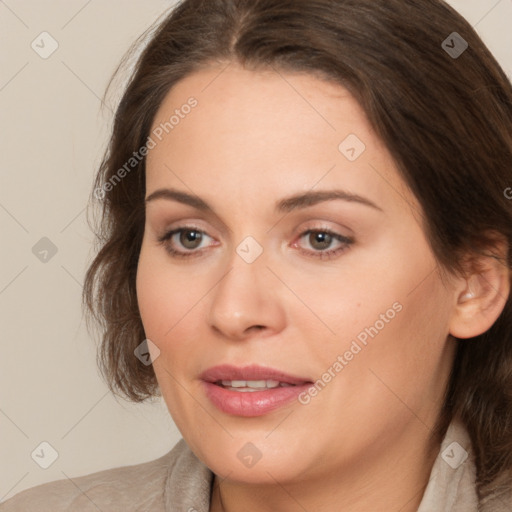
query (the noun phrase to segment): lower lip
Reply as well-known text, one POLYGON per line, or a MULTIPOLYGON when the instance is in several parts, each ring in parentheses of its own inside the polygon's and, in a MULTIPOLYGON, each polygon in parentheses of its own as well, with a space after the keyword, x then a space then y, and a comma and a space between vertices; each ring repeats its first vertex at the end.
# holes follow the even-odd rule
POLYGON ((289 403, 298 397, 299 394, 311 387, 311 383, 300 385, 274 388, 262 391, 244 392, 232 391, 210 382, 203 381, 207 396, 214 405, 220 410, 225 413, 240 416, 251 417, 263 415, 275 410, 289 403))

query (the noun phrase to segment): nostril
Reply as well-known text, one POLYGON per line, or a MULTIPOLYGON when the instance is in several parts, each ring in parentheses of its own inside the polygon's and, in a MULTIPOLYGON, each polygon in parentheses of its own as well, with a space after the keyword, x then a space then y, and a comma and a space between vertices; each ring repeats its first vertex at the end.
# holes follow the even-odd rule
POLYGON ((263 325, 253 325, 244 330, 244 332, 246 335, 255 331, 258 332, 265 329, 267 327, 263 325))

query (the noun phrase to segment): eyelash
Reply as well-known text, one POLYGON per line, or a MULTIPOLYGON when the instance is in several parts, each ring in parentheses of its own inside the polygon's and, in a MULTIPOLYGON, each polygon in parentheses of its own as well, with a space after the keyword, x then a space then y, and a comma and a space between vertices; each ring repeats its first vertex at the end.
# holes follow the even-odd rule
MULTIPOLYGON (((318 228, 314 229, 308 229, 300 234, 299 240, 313 233, 322 234, 326 234, 330 236, 335 240, 343 244, 338 249, 324 251, 320 250, 308 250, 298 247, 299 252, 309 257, 318 258, 322 260, 326 260, 334 258, 347 250, 355 241, 351 238, 346 237, 326 228, 318 228)), ((208 236, 207 233, 196 227, 192 226, 182 226, 169 231, 158 238, 158 242, 165 247, 165 249, 172 257, 179 258, 191 258, 200 256, 204 252, 205 248, 198 250, 179 251, 171 247, 169 242, 174 235, 187 231, 193 231, 208 236)), ((293 246, 297 246, 297 242, 294 242, 293 246)))

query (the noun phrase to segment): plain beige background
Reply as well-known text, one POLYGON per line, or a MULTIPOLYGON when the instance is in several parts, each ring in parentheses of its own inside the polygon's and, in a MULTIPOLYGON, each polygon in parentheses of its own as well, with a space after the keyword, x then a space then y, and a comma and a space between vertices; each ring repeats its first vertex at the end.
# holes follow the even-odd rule
MULTIPOLYGON (((114 102, 100 111, 100 100, 112 72, 131 43, 174 2, 161 0, 0 0, 0 105, 2 130, 0 140, 1 176, 0 201, 0 222, 2 229, 0 277, 0 304, 2 332, 0 367, 0 501, 37 484, 124 465, 141 463, 164 455, 180 437, 162 401, 139 405, 113 399, 99 376, 95 361, 95 341, 87 334, 81 314, 81 285, 87 265, 93 255, 92 236, 86 223, 85 208, 92 185, 93 175, 107 142, 114 102), (39 466, 51 461, 52 450, 40 443, 48 442, 59 456, 46 470, 39 466), (49 242, 38 242, 46 236, 57 250, 43 255, 49 242), (58 44, 57 50, 45 59, 40 54, 51 50, 51 44, 58 44), (53 40, 39 34, 48 32, 53 40)), ((507 74, 512 77, 512 0, 450 0, 452 4, 470 21, 501 63, 507 74)))

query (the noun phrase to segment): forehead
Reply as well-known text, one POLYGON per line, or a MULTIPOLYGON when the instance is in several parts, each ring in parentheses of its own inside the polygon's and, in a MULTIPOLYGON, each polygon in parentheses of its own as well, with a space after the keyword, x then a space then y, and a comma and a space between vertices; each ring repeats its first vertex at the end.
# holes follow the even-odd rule
POLYGON ((395 207, 398 201, 414 202, 398 174, 390 154, 375 133, 359 105, 345 88, 304 73, 286 73, 272 70, 252 71, 230 64, 204 69, 188 76, 176 84, 169 92, 160 106, 153 123, 152 134, 156 131, 161 139, 153 136, 156 144, 147 156, 147 190, 186 183, 194 192, 208 195, 213 199, 220 194, 235 193, 239 195, 248 190, 284 195, 292 191, 305 191, 320 183, 327 188, 341 185, 353 191, 379 198, 380 202, 395 207), (193 109, 185 106, 196 103, 193 109))
POLYGON ((221 67, 212 67, 197 72, 184 78, 171 89, 160 106, 153 123, 153 129, 169 120, 173 113, 179 112, 191 97, 197 99, 197 106, 167 133, 163 134, 166 140, 159 149, 164 150, 166 143, 183 142, 187 139, 201 137, 203 147, 227 138, 233 142, 237 140, 242 146, 251 146, 255 153, 262 145, 267 150, 263 153, 275 155, 280 147, 282 153, 293 148, 303 150, 314 149, 314 144, 302 145, 304 138, 316 143, 322 142, 323 147, 329 146, 337 152, 337 140, 348 128, 358 132, 361 138, 367 139, 371 128, 359 107, 347 91, 338 85, 320 80, 308 74, 287 74, 273 70, 251 71, 234 64, 221 67))

